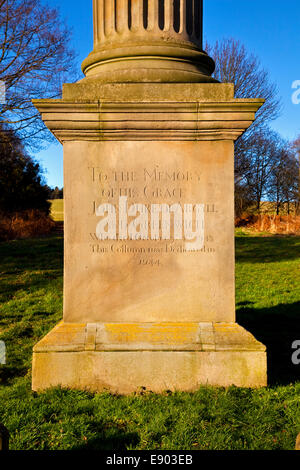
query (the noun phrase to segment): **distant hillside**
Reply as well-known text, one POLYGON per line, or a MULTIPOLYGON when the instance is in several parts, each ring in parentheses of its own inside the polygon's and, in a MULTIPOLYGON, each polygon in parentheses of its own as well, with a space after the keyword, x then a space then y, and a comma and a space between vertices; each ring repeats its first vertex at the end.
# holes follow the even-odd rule
POLYGON ((51 217, 56 221, 64 221, 64 200, 62 199, 57 199, 49 201, 51 204, 51 217))

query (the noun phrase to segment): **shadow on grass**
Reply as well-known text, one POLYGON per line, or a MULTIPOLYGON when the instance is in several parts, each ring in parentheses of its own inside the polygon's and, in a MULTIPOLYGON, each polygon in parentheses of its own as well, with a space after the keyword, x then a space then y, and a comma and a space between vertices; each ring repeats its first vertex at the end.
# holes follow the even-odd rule
POLYGON ((111 428, 108 430, 101 430, 98 432, 98 436, 93 439, 87 441, 87 443, 78 446, 74 446, 71 450, 76 451, 85 451, 83 450, 92 451, 126 451, 130 447, 136 447, 138 444, 140 439, 138 434, 134 432, 125 432, 117 428, 111 428))
POLYGON ((264 263, 284 261, 294 260, 295 259, 300 258, 300 237, 288 236, 281 236, 263 237, 236 237, 236 259, 238 262, 255 263, 264 263))
POLYGON ((19 274, 26 270, 37 270, 41 268, 41 266, 47 266, 48 269, 62 269, 63 261, 63 236, 53 235, 45 238, 20 240, 0 243, 0 265, 2 274, 19 274))
POLYGON ((19 290, 33 292, 46 286, 54 280, 62 277, 63 271, 63 237, 53 236, 48 238, 29 240, 22 240, 0 243, 0 271, 1 275, 0 294, 0 301, 3 302, 9 301, 17 295, 19 290))
POLYGON ((28 368, 23 366, 9 366, 3 367, 5 366, 0 366, 0 385, 3 386, 8 386, 12 384, 12 383, 16 378, 23 377, 28 373, 28 368))
POLYGON ((241 308, 237 310, 237 322, 249 331, 260 341, 267 346, 268 380, 268 385, 285 385, 300 381, 300 365, 294 365, 291 358, 293 353, 292 344, 295 340, 300 340, 300 301, 292 304, 281 304, 275 307, 259 309, 247 308, 241 308))
MULTIPOLYGON (((34 275, 27 274, 28 280, 24 281, 24 277, 18 282, 13 283, 8 280, 7 282, 1 280, 0 293, 0 302, 6 302, 13 299, 18 293, 20 291, 24 292, 24 291, 32 293, 40 289, 47 287, 53 281, 62 279, 62 272, 58 270, 54 270, 50 273, 45 270, 40 269, 38 274, 34 275)), ((15 315, 12 316, 15 318, 15 315)))

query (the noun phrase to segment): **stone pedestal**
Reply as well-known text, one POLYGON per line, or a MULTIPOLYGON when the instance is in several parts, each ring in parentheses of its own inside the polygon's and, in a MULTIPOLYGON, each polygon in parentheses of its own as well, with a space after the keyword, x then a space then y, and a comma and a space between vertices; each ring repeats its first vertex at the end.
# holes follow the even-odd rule
POLYGON ((195 391, 202 385, 229 386, 233 384, 240 387, 257 387, 266 385, 266 367, 265 348, 240 326, 234 323, 191 322, 133 323, 117 323, 75 324, 62 322, 35 347, 33 385, 33 390, 41 390, 53 385, 97 391, 107 390, 116 393, 127 394, 144 388, 156 392, 171 390, 195 391))
MULTIPOLYGON (((33 361, 33 390, 39 390, 55 385, 101 391, 105 389, 120 393, 129 393, 144 387, 156 392, 167 390, 194 390, 202 384, 251 387, 266 386, 266 348, 235 322, 234 241, 234 142, 251 124, 263 100, 234 99, 233 85, 215 83, 211 76, 213 62, 201 49, 201 33, 194 16, 186 10, 175 11, 164 8, 164 28, 158 10, 134 10, 148 2, 132 1, 131 21, 120 22, 122 9, 109 11, 106 0, 95 1, 95 49, 83 65, 87 78, 76 84, 64 86, 62 100, 34 101, 45 123, 64 146, 65 249, 64 292, 64 320, 35 346, 33 361), (139 55, 136 49, 138 40, 143 48, 139 55), (118 16, 110 23, 108 12, 118 16), (112 28, 102 26, 103 18, 112 28), (177 34, 177 18, 182 22, 177 34), (140 39, 144 28, 144 42, 140 39), (157 61, 163 66, 161 73, 157 61)), ((173 2, 182 6, 192 2, 173 2)), ((166 0, 165 8, 173 4, 166 0)))

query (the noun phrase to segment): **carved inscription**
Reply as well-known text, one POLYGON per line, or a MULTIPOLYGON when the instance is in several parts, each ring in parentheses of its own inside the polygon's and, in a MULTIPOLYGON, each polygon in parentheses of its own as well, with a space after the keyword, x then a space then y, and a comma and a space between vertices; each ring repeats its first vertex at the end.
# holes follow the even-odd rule
POLYGON ((207 232, 208 219, 219 213, 217 207, 213 202, 201 201, 196 200, 197 191, 191 191, 191 187, 195 189, 200 187, 202 179, 199 171, 177 169, 165 170, 155 166, 151 168, 145 168, 134 171, 104 171, 96 166, 88 168, 93 189, 94 198, 91 202, 89 216, 93 219, 94 229, 89 235, 89 241, 92 254, 103 256, 111 256, 132 255, 138 266, 160 267, 169 256, 176 255, 192 256, 196 252, 206 255, 213 255, 216 251, 213 236, 207 232))

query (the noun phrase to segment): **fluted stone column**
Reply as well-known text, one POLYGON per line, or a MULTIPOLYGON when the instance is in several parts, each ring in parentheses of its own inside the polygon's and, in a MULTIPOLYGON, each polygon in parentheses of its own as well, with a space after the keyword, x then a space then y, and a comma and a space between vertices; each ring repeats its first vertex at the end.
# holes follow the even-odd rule
POLYGON ((94 10, 94 50, 83 63, 83 70, 87 77, 96 77, 105 82, 212 82, 211 74, 214 70, 214 62, 202 49, 203 0, 93 0, 94 10))

